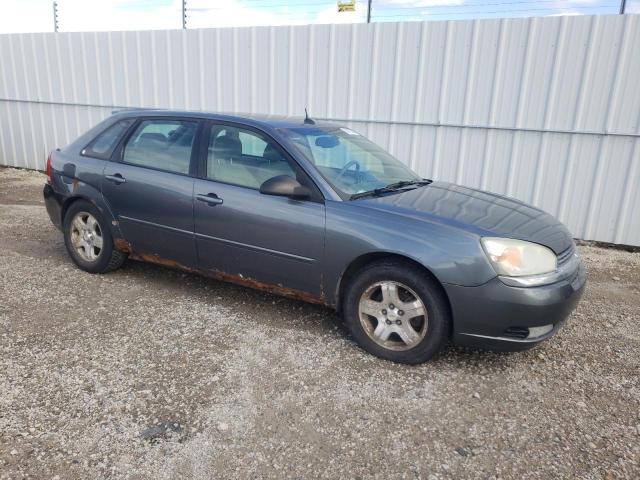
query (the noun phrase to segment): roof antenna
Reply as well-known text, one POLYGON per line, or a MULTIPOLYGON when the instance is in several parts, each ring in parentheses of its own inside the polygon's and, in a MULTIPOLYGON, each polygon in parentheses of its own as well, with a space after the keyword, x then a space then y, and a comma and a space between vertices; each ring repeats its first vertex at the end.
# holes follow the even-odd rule
POLYGON ((315 125, 315 121, 310 118, 307 111, 307 109, 305 106, 305 116, 304 123, 306 124, 315 125))

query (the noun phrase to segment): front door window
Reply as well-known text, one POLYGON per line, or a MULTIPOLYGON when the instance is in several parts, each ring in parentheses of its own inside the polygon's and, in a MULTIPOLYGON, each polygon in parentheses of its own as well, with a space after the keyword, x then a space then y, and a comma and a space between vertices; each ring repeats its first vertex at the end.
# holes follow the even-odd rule
POLYGON ((254 189, 258 190, 265 181, 280 175, 288 175, 296 179, 296 173, 289 161, 271 141, 258 134, 251 131, 229 126, 214 125, 211 130, 207 158, 207 178, 220 182, 254 189))

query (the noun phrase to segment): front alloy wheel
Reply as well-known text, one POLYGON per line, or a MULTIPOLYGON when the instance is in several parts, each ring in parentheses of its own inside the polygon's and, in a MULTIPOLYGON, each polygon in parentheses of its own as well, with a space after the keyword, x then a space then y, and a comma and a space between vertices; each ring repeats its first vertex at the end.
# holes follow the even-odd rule
POLYGON ((448 301, 442 287, 435 278, 426 271, 411 263, 398 259, 386 259, 370 263, 355 274, 350 276, 342 300, 342 311, 344 320, 351 334, 358 344, 370 353, 392 361, 411 364, 420 363, 430 359, 439 352, 448 341, 451 323, 451 315, 448 301))
POLYGON ((424 304, 417 294, 407 286, 399 282, 391 281, 383 281, 375 283, 365 290, 360 299, 359 306, 359 316, 363 329, 372 340, 384 348, 392 350, 408 350, 416 346, 426 336, 428 329, 428 316, 424 304))

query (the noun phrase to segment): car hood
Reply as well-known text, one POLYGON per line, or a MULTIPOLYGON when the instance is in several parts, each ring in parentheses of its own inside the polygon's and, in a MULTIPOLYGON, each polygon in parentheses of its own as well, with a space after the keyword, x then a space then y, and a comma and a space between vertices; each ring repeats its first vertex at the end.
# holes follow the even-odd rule
POLYGON ((430 221, 435 221, 476 233, 480 236, 496 236, 512 238, 533 242, 549 247, 557 254, 563 252, 574 244, 570 233, 565 226, 552 216, 541 210, 514 199, 496 194, 444 182, 434 182, 429 185, 398 193, 357 200, 363 207, 385 211, 389 213, 430 221))

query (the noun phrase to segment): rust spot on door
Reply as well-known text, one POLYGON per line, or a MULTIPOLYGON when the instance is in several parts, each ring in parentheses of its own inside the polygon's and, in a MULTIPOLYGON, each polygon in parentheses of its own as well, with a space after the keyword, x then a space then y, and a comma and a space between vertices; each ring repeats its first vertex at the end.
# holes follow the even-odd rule
POLYGON ((130 243, 123 239, 117 238, 115 239, 114 240, 114 248, 119 251, 125 253, 131 253, 132 249, 130 243))
POLYGON ((152 263, 175 269, 177 269, 193 273, 198 273, 198 271, 172 260, 166 259, 156 254, 139 253, 134 251, 135 252, 130 253, 129 258, 136 260, 152 263))
POLYGON ((325 299, 309 293, 277 285, 260 282, 254 279, 244 277, 240 275, 234 275, 223 272, 211 270, 212 271, 199 271, 202 275, 219 280, 275 294, 282 296, 299 300, 309 303, 326 305, 325 299))
POLYGON ((230 274, 215 270, 205 270, 197 269, 183 265, 178 262, 164 258, 156 254, 142 253, 133 250, 129 242, 122 239, 114 239, 114 246, 118 250, 129 254, 129 258, 136 260, 155 264, 196 274, 217 280, 235 284, 302 301, 309 303, 324 305, 328 305, 323 294, 320 296, 274 284, 264 283, 251 278, 245 277, 239 274, 230 274))

